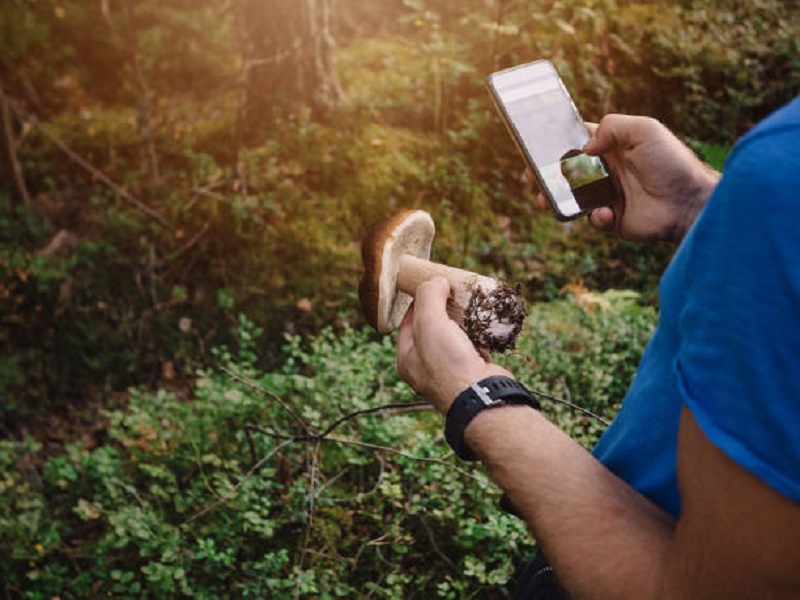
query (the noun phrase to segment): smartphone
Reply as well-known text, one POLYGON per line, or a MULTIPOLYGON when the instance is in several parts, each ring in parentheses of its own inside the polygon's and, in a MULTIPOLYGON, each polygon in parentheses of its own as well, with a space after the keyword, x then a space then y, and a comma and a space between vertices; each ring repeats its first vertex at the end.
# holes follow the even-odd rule
POLYGON ((554 65, 549 60, 539 60, 494 73, 487 78, 487 84, 495 104, 556 216, 560 220, 571 220, 598 207, 613 205, 621 199, 621 191, 618 183, 607 169, 601 158, 584 154, 581 149, 591 137, 554 65))

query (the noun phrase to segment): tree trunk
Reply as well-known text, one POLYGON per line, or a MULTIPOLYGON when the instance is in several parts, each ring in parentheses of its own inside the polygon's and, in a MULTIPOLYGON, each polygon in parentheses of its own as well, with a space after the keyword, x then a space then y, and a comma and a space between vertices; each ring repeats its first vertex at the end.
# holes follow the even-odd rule
POLYGON ((120 4, 121 15, 117 18, 123 26, 120 30, 112 14, 109 0, 100 0, 100 9, 111 33, 112 39, 128 56, 129 67, 131 71, 130 79, 137 94, 137 127, 142 147, 142 168, 149 176, 151 194, 156 195, 160 188, 161 180, 158 157, 153 129, 153 95, 148 85, 141 66, 138 36, 133 20, 131 9, 127 0, 122 0, 120 4))
POLYGON ((315 118, 323 118, 340 97, 341 91, 335 67, 335 42, 331 28, 331 0, 238 0, 238 12, 244 48, 244 71, 246 96, 245 109, 245 120, 249 126, 257 126, 270 120, 274 106, 286 106, 292 108, 308 106, 315 118))
POLYGON ((1 127, 5 138, 8 155, 17 189, 24 206, 27 208, 31 208, 31 199, 26 184, 22 167, 17 154, 17 142, 15 138, 14 129, 11 117, 11 113, 8 99, 5 94, 1 85, 0 87, 0 113, 2 116, 1 127))

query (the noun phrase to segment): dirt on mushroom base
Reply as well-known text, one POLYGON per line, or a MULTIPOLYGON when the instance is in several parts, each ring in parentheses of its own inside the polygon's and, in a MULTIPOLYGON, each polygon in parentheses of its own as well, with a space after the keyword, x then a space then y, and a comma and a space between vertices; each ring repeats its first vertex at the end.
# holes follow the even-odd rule
POLYGON ((480 288, 476 289, 471 298, 464 314, 463 328, 476 347, 484 348, 492 352, 503 352, 514 348, 528 312, 526 303, 522 294, 522 288, 519 283, 515 289, 504 283, 500 283, 497 287, 486 293, 480 288))

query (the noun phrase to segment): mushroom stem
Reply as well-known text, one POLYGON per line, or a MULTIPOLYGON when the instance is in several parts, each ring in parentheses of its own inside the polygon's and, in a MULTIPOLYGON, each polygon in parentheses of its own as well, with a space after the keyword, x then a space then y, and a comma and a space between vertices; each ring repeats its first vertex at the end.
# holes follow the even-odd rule
POLYGON ((435 229, 431 216, 425 211, 413 210, 400 213, 373 226, 362 242, 362 254, 364 269, 359 285, 359 299, 366 321, 380 333, 385 334, 398 328, 415 295, 420 284, 436 276, 443 276, 450 282, 451 296, 447 303, 447 315, 462 328, 476 347, 498 352, 513 348, 527 314, 527 308, 519 286, 515 289, 497 280, 461 269, 430 262, 428 258, 435 229))
POLYGON ((401 257, 399 261, 396 283, 398 289, 414 297, 420 284, 436 276, 441 276, 449 281, 451 288, 451 299, 447 305, 448 316, 462 325, 465 313, 476 292, 480 289, 484 294, 489 294, 499 286, 499 282, 495 279, 474 273, 470 271, 433 262, 407 254, 401 257))

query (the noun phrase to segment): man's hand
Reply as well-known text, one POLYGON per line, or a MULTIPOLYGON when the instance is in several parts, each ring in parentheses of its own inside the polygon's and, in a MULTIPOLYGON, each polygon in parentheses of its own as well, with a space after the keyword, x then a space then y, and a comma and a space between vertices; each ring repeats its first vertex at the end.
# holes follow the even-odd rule
POLYGON ((611 114, 603 118, 598 126, 588 125, 594 137, 582 148, 589 155, 601 155, 619 180, 624 192, 624 202, 616 206, 596 209, 590 214, 590 221, 597 229, 614 232, 625 239, 648 241, 658 240, 680 242, 699 213, 719 180, 720 175, 705 164, 661 123, 651 118, 611 114))
POLYGON ((413 389, 424 396, 442 413, 446 413, 456 396, 474 382, 492 375, 510 375, 506 370, 489 362, 487 357, 477 351, 463 330, 447 316, 446 305, 450 289, 448 283, 444 278, 438 277, 420 285, 417 291, 415 301, 401 325, 397 345, 397 361, 399 374, 413 389))

